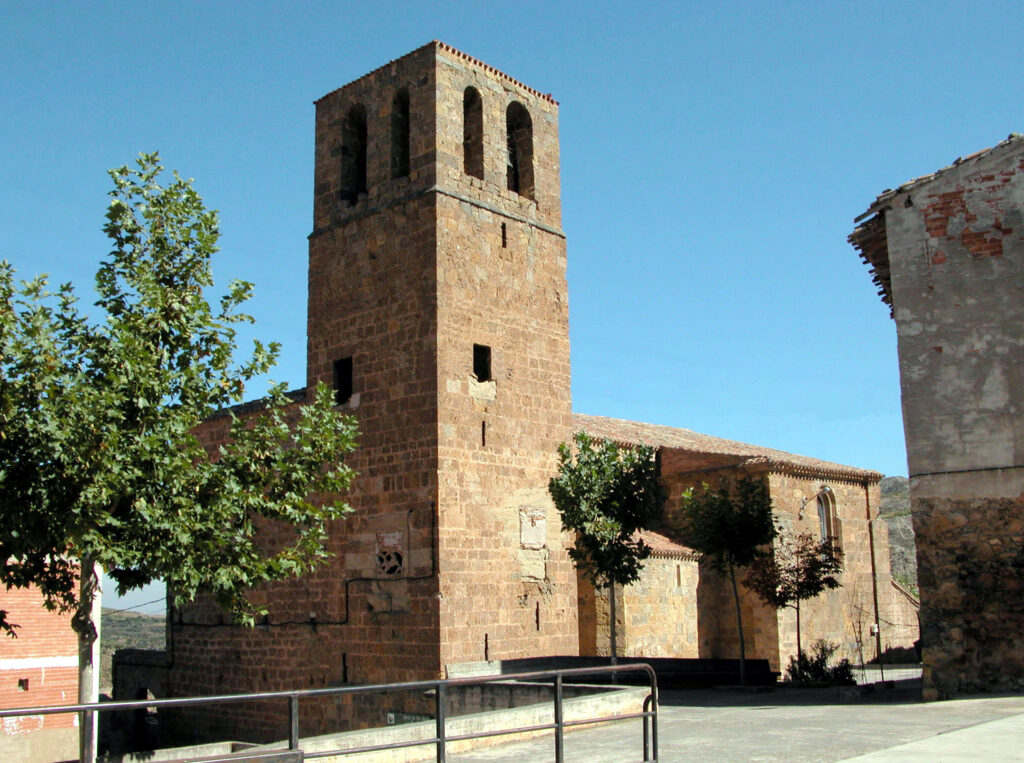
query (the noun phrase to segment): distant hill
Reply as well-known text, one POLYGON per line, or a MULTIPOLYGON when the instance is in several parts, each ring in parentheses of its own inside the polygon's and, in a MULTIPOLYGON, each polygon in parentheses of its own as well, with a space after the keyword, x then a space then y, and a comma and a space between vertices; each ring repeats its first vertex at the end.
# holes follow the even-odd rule
POLYGON ((147 615, 134 612, 109 609, 102 610, 101 637, 101 659, 100 692, 107 693, 111 692, 112 681, 111 670, 113 653, 118 649, 129 648, 161 650, 165 648, 166 622, 164 616, 147 615))
POLYGON ((909 583, 915 588, 917 584, 917 569, 914 533, 912 528, 908 477, 890 476, 882 479, 880 515, 888 525, 890 541, 890 565, 892 576, 904 584, 909 583))

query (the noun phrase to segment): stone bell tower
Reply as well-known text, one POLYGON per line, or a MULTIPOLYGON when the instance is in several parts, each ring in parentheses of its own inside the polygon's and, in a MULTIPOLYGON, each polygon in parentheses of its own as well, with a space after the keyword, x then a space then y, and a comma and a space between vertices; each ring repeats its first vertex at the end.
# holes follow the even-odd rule
POLYGON ((327 381, 361 424, 360 448, 353 461, 360 474, 351 501, 356 511, 338 531, 334 574, 347 621, 336 635, 352 681, 410 680, 443 673, 455 663, 578 652, 575 574, 565 549, 569 544, 545 488, 557 465, 556 446, 572 436, 565 235, 561 231, 557 102, 436 40, 321 98, 316 105, 314 227, 309 242, 308 385, 327 381))
MULTIPOLYGON (((445 676, 455 664, 546 655, 578 653, 576 579, 560 522, 545 488, 557 465, 556 448, 572 434, 565 237, 561 230, 557 106, 553 99, 436 40, 321 98, 316 104, 314 223, 309 239, 308 389, 321 380, 334 388, 337 405, 359 419, 359 449, 348 459, 359 475, 348 499, 355 512, 331 526, 328 543, 333 559, 310 575, 261 587, 252 596, 269 613, 252 629, 235 626, 209 601, 198 602, 172 618, 167 694, 172 696, 263 691, 413 680, 445 676)), ((279 739, 287 719, 278 706, 238 704, 213 714, 185 709, 166 720, 178 739, 216 738, 244 727, 247 741, 279 739)), ((430 712, 425 698, 378 695, 353 702, 328 698, 303 705, 303 734, 380 724, 388 714, 430 712)), ((227 416, 205 422, 199 436, 212 448, 227 435, 227 416)), ((288 528, 267 529, 269 545, 288 528)))

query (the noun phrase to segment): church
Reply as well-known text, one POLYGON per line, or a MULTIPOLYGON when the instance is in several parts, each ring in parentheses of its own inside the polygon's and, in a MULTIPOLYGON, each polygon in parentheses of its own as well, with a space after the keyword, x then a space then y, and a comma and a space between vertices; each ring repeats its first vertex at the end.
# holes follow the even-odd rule
MULTIPOLYGON (((558 462, 557 447, 578 432, 657 448, 670 513, 685 487, 743 474, 765 477, 781 523, 836 539, 846 552, 842 587, 804 606, 803 639, 828 638, 854 661, 875 657, 877 646, 910 646, 918 634, 913 597, 890 581, 886 527, 878 519, 880 474, 677 429, 572 413, 566 239, 561 227, 558 108, 556 100, 443 43, 434 41, 320 98, 316 103, 313 227, 309 237, 307 390, 322 381, 334 387, 337 405, 359 419, 360 446, 349 462, 360 474, 348 499, 355 511, 333 528, 328 544, 333 559, 308 577, 264 587, 254 597, 269 613, 253 630, 241 627, 204 601, 170 614, 164 697, 416 680, 449 675, 465 664, 554 655, 607 655, 609 626, 607 601, 577 574, 566 552, 574 540, 563 530, 546 488, 558 462)), ((669 535, 650 532, 647 539, 654 551, 639 582, 618 593, 618 652, 624 656, 738 657, 731 592, 669 535)), ((748 657, 765 658, 778 671, 795 651, 795 625, 789 612, 776 613, 744 595, 748 657)), ((281 734, 281 709, 256 704, 226 706, 223 714, 181 713, 179 729, 199 739, 245 724, 259 738, 281 734)), ((358 716, 337 697, 316 706, 302 729, 382 722, 384 712, 417 710, 382 694, 379 707, 361 703, 358 716)), ((208 420, 198 434, 210 448, 227 435, 227 415, 208 420)), ((292 393, 300 406, 306 391, 292 393)))

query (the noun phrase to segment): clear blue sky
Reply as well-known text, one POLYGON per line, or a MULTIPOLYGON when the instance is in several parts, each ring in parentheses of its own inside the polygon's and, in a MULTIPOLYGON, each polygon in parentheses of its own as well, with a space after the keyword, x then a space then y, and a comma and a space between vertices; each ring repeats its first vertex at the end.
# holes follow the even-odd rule
POLYGON ((1024 130, 1023 9, 1013 2, 604 3, 600 2, 237 2, 29 3, 0 0, 0 112, 0 253, 26 277, 46 271, 54 281, 72 280, 87 299, 96 265, 108 249, 101 230, 109 182, 104 170, 131 161, 138 152, 160 150, 166 165, 190 177, 223 219, 218 282, 237 277, 256 283, 257 335, 285 345, 275 379, 304 385, 306 244, 312 218, 313 100, 436 37, 560 100, 564 231, 568 236, 574 410, 660 423, 895 474, 906 474, 894 325, 846 236, 877 193, 1024 130))

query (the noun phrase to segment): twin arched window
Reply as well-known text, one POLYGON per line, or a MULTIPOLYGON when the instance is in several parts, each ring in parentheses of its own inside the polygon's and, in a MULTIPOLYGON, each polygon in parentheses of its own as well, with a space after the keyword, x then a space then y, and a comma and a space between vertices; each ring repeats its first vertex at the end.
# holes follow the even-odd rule
MULTIPOLYGON (((506 188, 530 199, 535 198, 534 186, 532 120, 525 106, 518 102, 512 102, 506 110, 506 188)), ((483 108, 482 99, 478 90, 470 85, 463 92, 463 150, 464 170, 466 175, 484 179, 483 118, 483 108)))
MULTIPOLYGON (((533 147, 532 120, 524 105, 513 101, 506 109, 506 188, 526 198, 534 199, 533 147)), ((367 193, 367 114, 365 106, 356 103, 347 114, 342 124, 340 196, 351 206, 357 203, 360 195, 367 193)), ((465 174, 484 179, 483 105, 479 91, 471 86, 465 89, 463 96, 463 149, 465 174)), ((396 92, 391 104, 390 125, 391 150, 390 175, 393 180, 410 175, 410 105, 408 88, 402 88, 396 92)))

